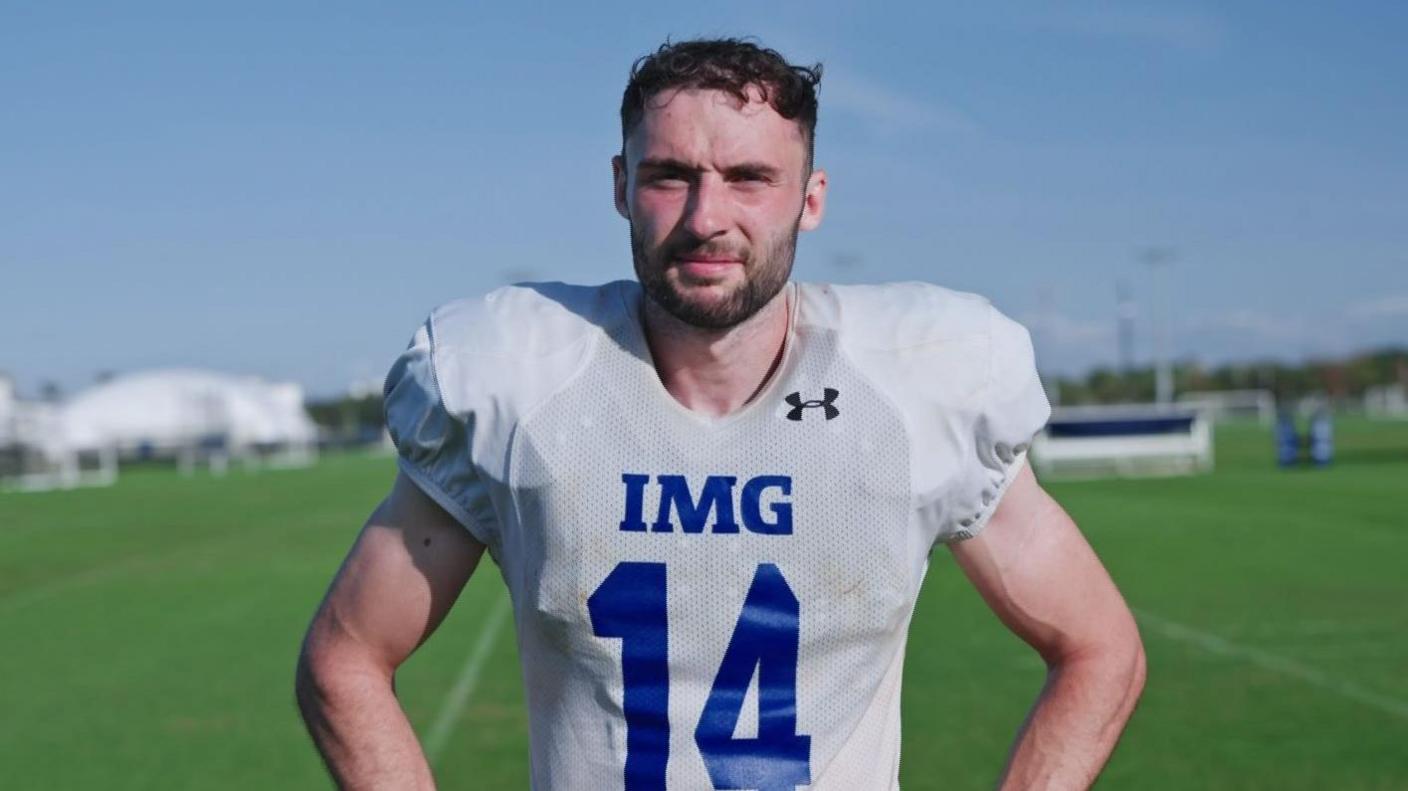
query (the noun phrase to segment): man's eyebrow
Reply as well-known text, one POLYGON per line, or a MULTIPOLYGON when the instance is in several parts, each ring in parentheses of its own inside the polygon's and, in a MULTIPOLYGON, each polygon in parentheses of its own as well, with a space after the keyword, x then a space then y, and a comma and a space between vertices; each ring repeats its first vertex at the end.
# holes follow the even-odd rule
POLYGON ((740 175, 756 175, 768 178, 776 178, 781 174, 781 170, 775 166, 765 162, 743 162, 725 168, 725 175, 735 176, 740 175))
MULTIPOLYGON (((755 174, 770 178, 775 178, 782 172, 779 168, 771 164, 760 161, 746 161, 724 168, 725 175, 755 174)), ((678 159, 664 157, 651 157, 642 159, 638 164, 639 169, 655 169, 672 171, 695 172, 700 169, 695 165, 678 159)))
POLYGON ((670 158, 651 157, 642 159, 637 166, 642 169, 647 168, 687 171, 698 170, 695 166, 678 159, 670 158))

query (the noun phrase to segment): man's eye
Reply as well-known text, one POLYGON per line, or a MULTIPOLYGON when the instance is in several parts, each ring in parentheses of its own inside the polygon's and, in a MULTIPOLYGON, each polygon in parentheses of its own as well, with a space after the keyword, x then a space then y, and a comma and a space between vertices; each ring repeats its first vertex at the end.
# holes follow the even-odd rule
POLYGON ((651 184, 674 185, 680 185, 684 184, 688 181, 683 174, 665 172, 653 174, 647 177, 646 181, 651 184))

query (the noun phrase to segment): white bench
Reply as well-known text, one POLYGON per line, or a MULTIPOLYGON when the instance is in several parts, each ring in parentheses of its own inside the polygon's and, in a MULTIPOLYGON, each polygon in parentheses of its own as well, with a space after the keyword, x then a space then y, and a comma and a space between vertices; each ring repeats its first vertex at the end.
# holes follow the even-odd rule
POLYGON ((1031 453, 1036 472, 1047 477, 1082 478, 1193 474, 1210 471, 1213 467, 1212 422, 1204 412, 1185 407, 1148 404, 1062 408, 1054 411, 1051 420, 1033 442, 1031 453))

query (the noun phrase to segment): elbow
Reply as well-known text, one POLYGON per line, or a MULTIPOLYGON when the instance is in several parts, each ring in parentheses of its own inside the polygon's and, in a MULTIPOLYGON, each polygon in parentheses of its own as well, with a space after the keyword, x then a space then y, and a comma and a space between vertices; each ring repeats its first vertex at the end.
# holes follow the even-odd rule
POLYGON ((324 719, 328 711, 377 693, 382 689, 393 691, 394 667, 388 666, 359 646, 338 641, 322 641, 308 638, 301 649, 295 666, 294 679, 294 699, 305 721, 311 725, 324 719))
POLYGON ((317 665, 305 643, 297 658, 294 675, 294 700, 304 720, 309 723, 322 707, 327 691, 326 676, 320 676, 317 665))
POLYGON ((1128 628, 1113 630, 1111 635, 1095 650, 1085 654, 1084 659, 1090 661, 1092 670, 1103 680, 1112 694, 1118 696, 1123 702, 1122 708, 1127 712, 1132 710, 1141 696, 1147 680, 1147 657, 1136 623, 1130 618, 1128 628))
POLYGON ((1111 630, 1111 638, 1105 647, 1106 671, 1112 679, 1118 679, 1125 689, 1125 696, 1131 708, 1141 695, 1147 679, 1147 658, 1137 622, 1130 613, 1123 627, 1111 630))
POLYGON ((1136 626, 1133 630, 1132 645, 1132 658, 1129 663, 1129 699, 1132 705, 1142 695, 1147 679, 1147 658, 1142 640, 1136 626))
POLYGON ((339 660, 337 654, 326 647, 318 648, 312 640, 305 640, 297 659, 294 672, 294 700, 304 720, 311 725, 322 718, 323 714, 338 695, 338 690, 342 687, 347 663, 339 660))
POLYGON ((1137 626, 1131 617, 1128 627, 1111 630, 1100 637, 1078 646, 1069 646, 1048 659, 1049 672, 1059 673, 1069 670, 1087 677, 1126 699, 1131 709, 1143 692, 1147 678, 1147 658, 1137 626))

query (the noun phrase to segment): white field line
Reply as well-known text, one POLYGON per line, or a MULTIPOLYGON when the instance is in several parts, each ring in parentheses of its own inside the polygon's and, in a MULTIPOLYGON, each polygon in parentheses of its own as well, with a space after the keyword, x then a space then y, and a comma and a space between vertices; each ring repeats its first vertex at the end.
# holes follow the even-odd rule
POLYGON ((1347 623, 1342 620, 1328 619, 1308 619, 1299 621, 1280 623, 1266 623, 1262 622, 1240 625, 1231 629, 1230 634, 1234 637, 1278 640, 1293 639, 1299 637, 1318 637, 1331 636, 1342 637, 1347 635, 1360 636, 1379 637, 1384 630, 1383 625, 1359 622, 1347 623))
POLYGON ((1239 658, 1261 667, 1335 693, 1343 697, 1393 715, 1408 721, 1408 702, 1376 691, 1288 658, 1245 645, 1234 643, 1216 635, 1189 627, 1142 610, 1134 610, 1141 625, 1152 628, 1166 638, 1194 645, 1210 653, 1239 658))
POLYGON ((447 744, 451 735, 476 687, 484 665, 493 649, 504 620, 509 610, 509 597, 501 596, 490 611, 485 625, 479 635, 454 685, 446 698, 425 738, 424 749, 428 762, 433 766, 447 744))
POLYGON ((174 561, 178 561, 187 556, 216 551, 225 547, 248 541, 248 534, 222 536, 173 549, 169 552, 127 557, 121 560, 87 569, 57 576, 31 587, 22 588, 0 596, 0 614, 29 607, 52 597, 90 586, 109 582, 134 572, 161 567, 174 561))

